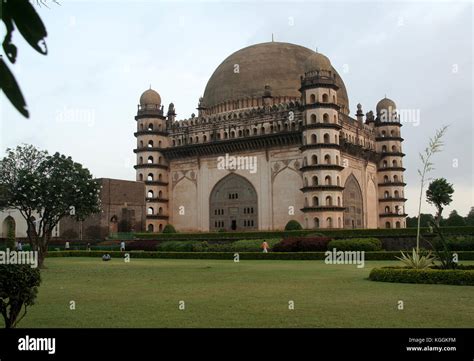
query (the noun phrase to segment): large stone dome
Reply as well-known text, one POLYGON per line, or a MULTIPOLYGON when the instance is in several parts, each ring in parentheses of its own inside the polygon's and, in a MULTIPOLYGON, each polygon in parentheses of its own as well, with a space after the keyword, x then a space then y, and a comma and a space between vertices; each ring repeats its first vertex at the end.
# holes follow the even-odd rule
MULTIPOLYGON (((272 96, 286 96, 298 99, 301 95, 298 89, 301 85, 299 77, 305 73, 305 64, 306 60, 317 53, 305 47, 289 43, 275 42, 268 42, 254 45, 244 48, 232 54, 223 61, 213 73, 206 86, 203 98, 203 105, 209 108, 229 100, 236 100, 248 98, 258 98, 262 96, 266 85, 271 87, 272 96)), ((337 74, 338 96, 338 103, 344 106, 344 112, 349 113, 348 97, 344 83, 334 68, 331 69, 337 74)))

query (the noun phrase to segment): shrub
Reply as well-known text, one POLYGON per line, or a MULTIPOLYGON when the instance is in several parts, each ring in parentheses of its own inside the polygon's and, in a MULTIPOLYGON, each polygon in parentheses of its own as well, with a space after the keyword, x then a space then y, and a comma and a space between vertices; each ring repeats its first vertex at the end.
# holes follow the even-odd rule
POLYGON ((199 245, 203 242, 197 241, 165 241, 157 246, 157 250, 159 251, 166 252, 192 252, 194 247, 199 245))
POLYGON ((328 249, 331 250, 335 247, 339 252, 339 250, 344 251, 378 251, 382 250, 382 244, 380 240, 376 238, 356 238, 352 239, 348 239, 334 240, 330 241, 328 245, 328 249))
MULTIPOLYGON (((262 252, 262 250, 261 246, 264 240, 260 239, 261 240, 241 240, 234 242, 230 245, 233 251, 240 252, 262 252)), ((271 249, 272 249, 274 245, 280 242, 280 239, 267 239, 266 241, 271 249)))
POLYGON ((164 229, 163 229, 162 233, 177 233, 176 230, 172 224, 169 224, 165 225, 164 229))
POLYGON ((370 272, 369 279, 373 281, 388 282, 410 283, 427 284, 439 284, 462 285, 474 285, 474 271, 470 270, 450 270, 444 270, 430 268, 428 269, 414 269, 398 267, 384 267, 382 268, 375 268, 370 272))
MULTIPOLYGON (((460 251, 474 251, 474 237, 472 236, 458 236, 456 237, 449 237, 447 240, 448 245, 451 250, 460 251)), ((435 239, 434 243, 439 242, 437 241, 439 240, 435 239)))
MULTIPOLYGON (((132 258, 149 258, 188 259, 233 259, 235 252, 230 251, 228 252, 161 252, 131 251, 129 253, 132 258)), ((324 260, 326 257, 325 252, 273 252, 269 253, 255 252, 241 252, 239 254, 241 259, 256 260, 262 259, 285 260, 324 260)), ((85 251, 52 251, 47 254, 48 257, 102 257, 103 254, 107 253, 114 257, 120 258, 123 257, 123 252, 115 251, 85 251)), ((365 260, 389 260, 394 261, 401 253, 397 251, 390 252, 383 251, 379 252, 365 252, 365 260)), ((474 260, 474 252, 470 251, 458 252, 459 260, 474 260)))
POLYGON ((327 248, 327 246, 331 239, 326 237, 299 237, 295 238, 287 238, 278 243, 273 246, 273 252, 314 252, 325 251, 327 248))
POLYGON ((301 227, 300 223, 295 220, 291 220, 286 224, 285 229, 285 231, 291 231, 298 230, 302 230, 302 225, 301 227))
POLYGON ((33 268, 29 265, 2 265, 0 267, 0 307, 5 323, 5 328, 14 328, 26 314, 27 307, 33 305, 35 301, 37 293, 37 289, 41 281, 40 272, 38 268, 33 268), (21 316, 22 309, 24 310, 21 316))
POLYGON ((150 241, 134 241, 127 243, 125 247, 126 251, 138 250, 151 251, 156 251, 158 246, 158 242, 156 241, 148 240, 150 241))

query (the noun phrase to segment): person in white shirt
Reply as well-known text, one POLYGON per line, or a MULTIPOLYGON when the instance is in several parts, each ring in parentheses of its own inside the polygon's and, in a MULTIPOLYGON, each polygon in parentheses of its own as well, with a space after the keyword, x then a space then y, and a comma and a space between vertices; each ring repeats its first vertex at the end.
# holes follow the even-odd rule
POLYGON ((125 243, 123 240, 120 244, 120 251, 125 251, 125 243))

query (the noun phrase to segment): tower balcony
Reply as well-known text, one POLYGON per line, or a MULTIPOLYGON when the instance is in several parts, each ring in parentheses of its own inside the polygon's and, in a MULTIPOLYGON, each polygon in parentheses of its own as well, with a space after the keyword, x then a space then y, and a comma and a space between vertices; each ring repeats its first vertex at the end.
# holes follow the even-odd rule
POLYGON ((166 165, 162 164, 151 163, 153 164, 144 163, 146 164, 138 164, 134 166, 134 169, 143 169, 150 168, 167 170, 170 168, 166 165))
POLYGON ((164 220, 168 220, 169 218, 169 216, 161 214, 162 215, 158 214, 151 214, 153 215, 147 214, 146 217, 146 219, 153 219, 164 220))
POLYGON ((319 122, 321 123, 313 123, 304 125, 302 129, 304 130, 313 129, 334 129, 338 130, 342 129, 342 125, 338 123, 325 123, 319 122))
POLYGON ((403 157, 405 156, 405 153, 401 152, 381 152, 380 154, 381 158, 388 157, 388 156, 403 157))
POLYGON ((342 171, 344 168, 344 166, 336 164, 316 164, 314 165, 306 165, 301 167, 300 170, 301 172, 316 170, 335 170, 342 171))
POLYGON ((379 202, 406 202, 407 199, 402 197, 381 197, 383 198, 379 198, 379 202))
POLYGON ((335 143, 317 143, 315 144, 310 144, 302 145, 300 148, 301 151, 303 151, 311 149, 336 149, 340 150, 341 148, 341 146, 339 144, 335 143))
POLYGON ((155 147, 140 147, 142 148, 137 148, 133 150, 134 153, 151 152, 156 152, 156 151, 160 152, 165 148, 155 147))
POLYGON ((380 212, 379 217, 386 218, 392 217, 393 218, 405 218, 409 215, 405 213, 398 213, 392 212, 394 213, 388 212, 390 213, 381 213, 380 212))
POLYGON ((393 182, 386 182, 378 183, 378 186, 381 187, 387 187, 398 186, 402 186, 402 187, 406 186, 406 183, 404 182, 395 182, 391 181, 393 182))
POLYGON ((383 167, 377 168, 378 173, 379 172, 396 171, 403 171, 407 170, 403 167, 395 167, 391 166, 393 167, 383 167))
POLYGON ((169 183, 168 182, 160 181, 147 181, 149 180, 145 181, 145 185, 150 185, 150 186, 154 185, 161 186, 168 186, 169 183))
POLYGON ((329 212, 327 211, 336 212, 342 212, 347 208, 340 206, 323 206, 309 207, 310 206, 301 208, 301 211, 305 213, 314 212, 329 212))
POLYGON ((153 197, 146 197, 146 201, 149 202, 165 203, 169 202, 169 199, 165 198, 153 197))
POLYGON ((159 130, 141 130, 134 133, 135 138, 136 137, 144 135, 160 135, 166 137, 170 134, 169 133, 165 131, 159 130))
POLYGON ((307 192, 324 191, 341 191, 341 193, 344 189, 344 187, 335 185, 315 185, 313 186, 306 186, 299 189, 303 192, 307 192))

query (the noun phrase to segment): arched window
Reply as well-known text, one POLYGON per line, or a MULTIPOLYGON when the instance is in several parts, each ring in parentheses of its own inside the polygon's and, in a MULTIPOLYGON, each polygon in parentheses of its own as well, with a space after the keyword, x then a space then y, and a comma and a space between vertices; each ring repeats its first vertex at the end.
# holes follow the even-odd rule
POLYGON ((143 164, 143 157, 140 156, 139 159, 139 164, 143 164))
POLYGON ((315 207, 319 206, 319 200, 317 196, 313 196, 312 200, 313 202, 313 207, 315 207))
POLYGON ((331 161, 330 156, 331 155, 327 154, 324 156, 324 160, 325 164, 331 164, 331 161))
POLYGON ((147 193, 147 197, 149 198, 153 198, 154 196, 154 192, 151 190, 150 189, 147 193))
POLYGON ((312 124, 315 124, 317 121, 316 115, 315 114, 311 114, 310 119, 312 124))
POLYGON ((304 181, 304 186, 307 187, 308 185, 308 180, 305 176, 304 181))
POLYGON ((397 221, 396 224, 396 228, 401 228, 401 225, 399 221, 397 221))
POLYGON ((390 222, 387 221, 385 224, 385 228, 391 228, 391 226, 390 222))
POLYGON ((399 191, 397 190, 394 191, 394 196, 395 198, 399 198, 399 191))
POLYGON ((148 164, 152 164, 153 162, 153 157, 151 156, 149 156, 147 162, 148 164))
POLYGON ((162 191, 159 191, 158 195, 158 199, 159 197, 161 200, 162 196, 162 191))
POLYGON ((154 175, 151 173, 149 173, 147 177, 147 181, 154 181, 154 175))
POLYGON ((326 113, 324 113, 323 116, 323 123, 329 123, 329 115, 326 113))
POLYGON ((311 164, 314 165, 318 164, 318 160, 316 155, 312 155, 311 160, 311 164))
POLYGON ((318 184, 318 178, 317 176, 313 176, 312 179, 312 184, 313 186, 317 186, 318 184))
POLYGON ((337 154, 335 158, 336 160, 335 164, 336 163, 338 165, 340 165, 339 161, 339 157, 337 154))
POLYGON ((159 215, 163 214, 163 208, 161 207, 159 207, 158 212, 159 215))
POLYGON ((153 131, 153 125, 151 122, 148 126, 148 131, 153 131))
POLYGON ((203 142, 206 142, 207 141, 207 137, 205 134, 203 137, 203 142))
POLYGON ((141 142, 139 144, 141 145, 139 145, 141 149, 142 147, 143 149, 143 141, 139 141, 141 142))
POLYGON ((384 193, 384 198, 389 198, 389 193, 390 192, 386 191, 384 193))
POLYGON ((328 94, 324 93, 322 96, 322 101, 324 102, 328 102, 328 94))
POLYGON ((386 168, 388 165, 388 163, 385 159, 383 162, 383 168, 386 168))
POLYGON ((148 215, 152 215, 154 214, 154 210, 153 207, 148 207, 147 212, 148 215))
POLYGON ((324 142, 325 144, 329 144, 330 142, 330 137, 328 133, 325 133, 324 136, 324 142))
POLYGON ((314 220, 314 228, 320 228, 320 223, 319 218, 315 217, 314 220))
POLYGON ((398 177, 399 176, 395 175, 394 174, 393 179, 394 182, 398 182, 398 177))
POLYGON ((332 181, 331 176, 329 176, 329 175, 325 177, 325 185, 332 185, 332 181))
POLYGON ((327 196, 326 199, 326 206, 331 206, 333 205, 332 198, 331 196, 327 196))
POLYGON ((153 224, 149 224, 147 227, 147 231, 150 232, 154 232, 154 228, 153 224))
MULTIPOLYGON (((262 125, 261 130, 261 134, 265 134, 265 129, 262 125)), ((286 126, 288 125, 286 124, 285 124, 286 126)))
POLYGON ((313 94, 311 94, 310 97, 310 103, 315 103, 316 101, 316 96, 313 94))
POLYGON ((337 183, 336 182, 337 186, 340 186, 340 177, 338 176, 336 177, 337 183))
POLYGON ((332 228, 333 226, 332 222, 332 218, 330 217, 329 216, 326 220, 327 226, 327 228, 332 228))
POLYGON ((160 181, 161 183, 162 179, 162 174, 159 174, 158 177, 158 181, 160 181))
POLYGON ((391 148, 392 152, 397 152, 397 148, 394 144, 391 148))
POLYGON ((387 152, 387 146, 383 145, 385 146, 382 146, 382 152, 387 152))
POLYGON ((384 183, 388 183, 389 182, 389 178, 386 174, 384 177, 384 183))
POLYGON ((317 138, 316 134, 312 134, 311 137, 311 142, 312 144, 316 144, 317 142, 317 138))
POLYGON ((148 143, 148 147, 151 148, 152 148, 154 144, 152 140, 149 140, 148 143))
POLYGON ((160 155, 158 158, 158 164, 162 164, 162 158, 160 155))
POLYGON ((387 206, 385 208, 385 213, 388 213, 386 214, 391 213, 390 211, 390 207, 388 206, 387 206))
POLYGON ((399 166, 398 165, 398 164, 397 160, 393 160, 392 162, 392 166, 395 167, 399 166))
POLYGON ((159 232, 162 232, 163 228, 163 225, 161 224, 159 224, 159 232))
POLYGON ((337 197, 337 204, 339 208, 341 205, 341 198, 339 197, 337 197))
POLYGON ((143 174, 140 173, 139 176, 139 181, 143 181, 143 174))
POLYGON ((334 94, 332 98, 333 99, 333 103, 336 104, 336 98, 334 94))

